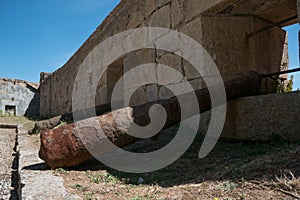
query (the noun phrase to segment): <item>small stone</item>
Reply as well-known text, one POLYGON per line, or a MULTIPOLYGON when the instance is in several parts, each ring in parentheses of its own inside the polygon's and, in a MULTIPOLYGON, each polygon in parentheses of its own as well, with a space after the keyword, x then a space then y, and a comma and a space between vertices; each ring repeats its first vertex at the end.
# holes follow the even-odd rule
POLYGON ((141 177, 139 177, 137 183, 137 184, 141 184, 144 183, 144 179, 141 177))

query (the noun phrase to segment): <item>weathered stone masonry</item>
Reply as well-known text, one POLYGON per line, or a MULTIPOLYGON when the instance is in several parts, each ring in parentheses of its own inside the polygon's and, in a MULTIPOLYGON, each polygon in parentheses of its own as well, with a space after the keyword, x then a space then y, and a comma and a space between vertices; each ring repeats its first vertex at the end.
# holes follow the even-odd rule
MULTIPOLYGON (((209 53, 214 60, 223 76, 254 70, 260 73, 279 72, 281 63, 286 32, 278 26, 250 37, 246 35, 266 26, 288 18, 297 15, 296 0, 244 0, 240 1, 232 0, 149 0, 145 1, 137 0, 123 0, 72 57, 65 65, 43 81, 40 86, 41 100, 40 115, 46 117, 66 113, 72 111, 72 95, 73 85, 79 66, 90 52, 101 42, 113 35, 132 28, 154 26, 174 29, 188 35, 200 43, 209 53)), ((151 62, 165 64, 183 73, 196 90, 202 88, 204 84, 200 76, 188 62, 168 52, 141 50, 127 55, 113 63, 99 82, 98 98, 96 100, 97 105, 109 102, 111 93, 114 85, 124 72, 138 65, 151 62)), ((149 85, 138 89, 132 100, 133 105, 144 103, 155 99, 173 96, 158 85, 149 85)), ((297 19, 282 25, 296 24, 297 19)), ((169 83, 177 85, 180 81, 169 83)))
POLYGON ((11 79, 0 79, 0 109, 3 114, 7 113, 18 116, 23 116, 25 115, 30 117, 39 115, 39 98, 38 85, 33 83, 26 82, 26 81, 11 79))

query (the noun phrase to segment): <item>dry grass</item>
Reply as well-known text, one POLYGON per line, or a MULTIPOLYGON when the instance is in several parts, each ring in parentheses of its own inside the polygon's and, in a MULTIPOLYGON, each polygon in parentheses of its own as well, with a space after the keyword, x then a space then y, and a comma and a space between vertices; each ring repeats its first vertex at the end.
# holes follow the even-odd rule
MULTIPOLYGON (((0 116, 0 124, 9 124, 18 125, 22 125, 24 129, 28 130, 28 131, 33 129, 36 121, 29 119, 25 117, 7 116, 0 116)), ((33 144, 34 145, 39 146, 40 144, 40 136, 38 135, 33 135, 31 136, 33 144)))
POLYGON ((23 127, 27 130, 29 130, 33 128, 35 123, 36 122, 32 120, 24 117, 8 116, 0 116, 0 124, 10 124, 19 125, 23 125, 23 127))
POLYGON ((297 193, 297 196, 300 197, 298 192, 300 191, 300 178, 296 178, 292 172, 287 173, 289 174, 284 174, 280 177, 276 177, 276 182, 273 183, 274 187, 280 189, 284 189, 284 190, 293 192, 297 193))
MULTIPOLYGON (((275 189, 281 192, 291 196, 297 199, 300 199, 300 193, 299 195, 300 189, 300 178, 298 177, 296 178, 294 174, 290 171, 288 172, 284 172, 279 178, 277 175, 275 181, 271 182, 270 186, 275 189)), ((268 185, 268 183, 264 183, 264 185, 268 185)))
MULTIPOLYGON (((223 142, 219 142, 213 151, 205 158, 200 160, 198 157, 198 152, 202 142, 202 137, 197 137, 193 144, 183 156, 171 165, 166 168, 151 173, 137 174, 132 174, 120 172, 109 168, 94 160, 90 160, 75 168, 71 169, 60 169, 53 171, 53 173, 64 178, 66 187, 69 192, 78 194, 84 199, 114 199, 137 200, 180 199, 218 200, 243 199, 300 199, 300 144, 297 143, 293 144, 287 143, 275 138, 270 143, 251 143, 237 142, 233 143, 223 142)), ((126 150, 136 152, 147 152, 159 149, 168 143, 174 137, 177 127, 172 127, 164 132, 158 141, 155 142, 148 140, 139 141, 131 146, 126 147, 126 150)), ((35 122, 22 117, 0 117, 0 124, 23 124, 24 128, 29 129, 33 128, 35 122)), ((39 136, 37 135, 32 137, 39 143, 39 136)))
MULTIPOLYGON (((273 142, 265 143, 247 143, 239 142, 233 143, 223 142, 219 142, 213 151, 205 158, 200 160, 198 157, 199 148, 202 142, 202 138, 198 137, 188 151, 178 160, 166 168, 151 173, 135 174, 124 173, 108 168, 95 160, 91 160, 73 169, 61 169, 54 172, 57 175, 62 176, 65 180, 65 185, 69 192, 78 194, 84 199, 123 199, 134 200, 183 199, 217 199, 221 200, 238 199, 294 199, 299 196, 300 174, 300 145, 286 143, 274 138, 273 142)), ((165 131, 165 132, 157 142, 146 140, 137 142, 125 149, 136 152, 142 152, 155 150, 160 148, 166 144, 173 138, 176 127, 174 127, 165 131)))

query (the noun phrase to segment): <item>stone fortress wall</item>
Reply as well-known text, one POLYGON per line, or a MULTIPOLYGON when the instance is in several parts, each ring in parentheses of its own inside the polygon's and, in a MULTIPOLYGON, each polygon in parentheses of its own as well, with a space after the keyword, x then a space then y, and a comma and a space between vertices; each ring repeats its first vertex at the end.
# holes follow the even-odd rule
MULTIPOLYGON (((223 76, 232 75, 252 70, 262 73, 267 73, 280 71, 286 33, 281 27, 275 27, 248 37, 246 35, 274 23, 289 18, 297 14, 296 0, 244 0, 240 1, 232 0, 149 0, 145 1, 137 0, 123 0, 70 59, 65 65, 43 80, 40 86, 40 113, 43 118, 67 113, 72 111, 72 92, 76 75, 80 65, 91 51, 101 42, 113 35, 127 30, 139 27, 159 27, 168 28, 179 31, 191 37, 203 46, 214 60, 223 76)), ((188 62, 170 52, 166 52, 155 50, 140 50, 126 55, 111 65, 99 82, 99 88, 96 101, 97 105, 108 103, 115 84, 124 73, 136 66, 146 63, 159 63, 172 67, 182 73, 195 89, 205 87, 202 78, 188 62)), ((168 90, 157 85, 147 85, 137 89, 131 100, 132 105, 142 104, 157 99, 173 96, 168 90)), ((298 19, 282 24, 286 25, 296 23, 298 19)), ((179 84, 182 79, 168 84, 179 84)), ((92 101, 91 98, 85 101, 92 101)))
POLYGON ((39 98, 38 85, 33 83, 26 82, 26 81, 11 79, 0 79, 0 110, 2 114, 6 114, 5 113, 18 116, 23 116, 25 115, 30 117, 39 115, 39 98))

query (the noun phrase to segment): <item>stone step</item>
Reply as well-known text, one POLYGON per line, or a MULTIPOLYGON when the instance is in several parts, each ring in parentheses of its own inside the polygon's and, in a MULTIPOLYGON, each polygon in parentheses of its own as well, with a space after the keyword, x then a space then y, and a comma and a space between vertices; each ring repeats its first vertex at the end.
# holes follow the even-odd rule
POLYGON ((0 173, 0 191, 1 199, 8 200, 20 199, 25 200, 62 200, 60 199, 69 200, 77 200, 81 199, 79 196, 68 193, 64 186, 64 181, 62 177, 54 176, 51 171, 52 170, 47 169, 43 161, 38 158, 38 146, 34 141, 36 138, 29 136, 27 131, 20 126, 12 125, 0 125, 0 135, 1 151, 5 153, 5 155, 0 157, 1 164, 0 173))

